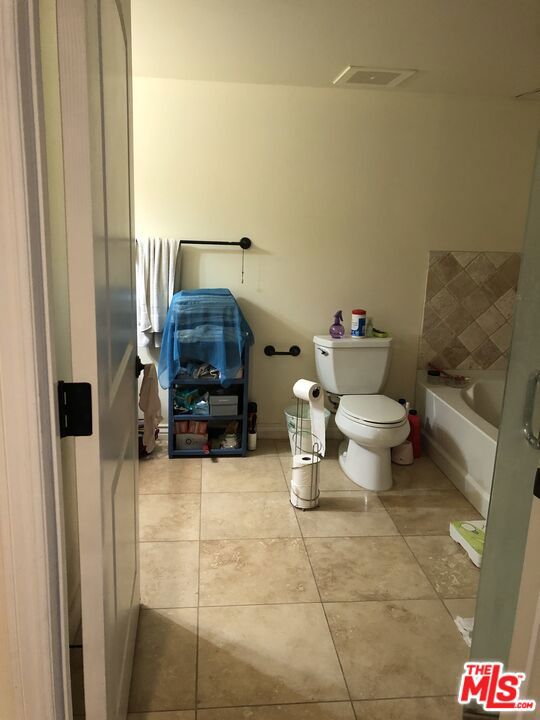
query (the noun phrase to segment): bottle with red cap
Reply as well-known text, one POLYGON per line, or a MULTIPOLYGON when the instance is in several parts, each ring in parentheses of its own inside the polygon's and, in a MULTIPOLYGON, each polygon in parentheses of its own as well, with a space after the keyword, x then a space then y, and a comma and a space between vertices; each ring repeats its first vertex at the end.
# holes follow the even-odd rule
POLYGON ((408 439, 412 442, 413 450, 413 456, 415 459, 421 457, 421 421, 420 417, 415 409, 410 409, 408 415, 408 419, 410 427, 410 433, 408 439))

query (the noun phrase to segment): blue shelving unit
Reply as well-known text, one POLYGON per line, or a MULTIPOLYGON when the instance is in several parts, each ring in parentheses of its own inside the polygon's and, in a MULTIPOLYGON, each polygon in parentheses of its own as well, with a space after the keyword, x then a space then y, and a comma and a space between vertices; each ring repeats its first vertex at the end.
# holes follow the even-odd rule
POLYGON ((225 389, 234 389, 239 390, 239 404, 240 414, 223 416, 215 415, 183 414, 174 412, 174 388, 178 386, 198 388, 203 387, 207 388, 209 393, 214 389, 224 387, 218 379, 206 378, 195 379, 181 375, 177 376, 169 388, 168 451, 169 458, 194 457, 245 456, 247 452, 249 372, 249 346, 244 347, 243 378, 233 380, 225 389), (194 449, 176 450, 175 445, 175 431, 174 422, 183 420, 207 421, 214 424, 225 423, 236 420, 242 424, 240 433, 241 441, 240 447, 234 449, 226 448, 212 449, 207 452, 194 449))

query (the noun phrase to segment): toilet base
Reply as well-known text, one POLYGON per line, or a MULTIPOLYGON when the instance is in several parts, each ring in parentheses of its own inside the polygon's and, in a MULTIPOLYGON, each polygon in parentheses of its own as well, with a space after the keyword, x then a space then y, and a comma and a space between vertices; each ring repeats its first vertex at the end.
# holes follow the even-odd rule
POLYGON ((359 486, 371 491, 380 492, 388 490, 392 487, 393 481, 392 477, 390 448, 369 447, 360 445, 351 439, 346 439, 339 445, 339 462, 340 466, 349 479, 359 486))

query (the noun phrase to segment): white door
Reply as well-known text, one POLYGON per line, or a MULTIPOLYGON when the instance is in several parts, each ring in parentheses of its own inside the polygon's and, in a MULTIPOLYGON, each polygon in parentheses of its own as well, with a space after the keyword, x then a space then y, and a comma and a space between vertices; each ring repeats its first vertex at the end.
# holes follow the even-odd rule
MULTIPOLYGON (((538 496, 540 492, 540 469, 538 469, 535 496, 533 500, 529 525, 518 604, 517 608, 510 654, 509 667, 526 673, 526 679, 522 688, 522 696, 536 700, 540 709, 540 564, 538 560, 538 549, 540 545, 540 500, 538 496)), ((515 714, 516 719, 523 720, 532 715, 529 711, 515 714)))
MULTIPOLYGON (((511 671, 527 673, 527 678, 520 690, 522 698, 534 699, 540 708, 540 564, 538 560, 538 548, 540 541, 540 480, 538 469, 540 461, 540 312, 540 146, 539 142, 531 191, 527 226, 514 317, 514 325, 509 366, 499 436, 477 605, 471 655, 472 660, 501 660, 511 671)), ((538 717, 537 713, 518 713, 514 717, 538 717)))
POLYGON ((76 463, 79 515, 84 680, 87 720, 115 720, 126 715, 139 601, 137 542, 137 475, 136 380, 135 376, 136 336, 132 207, 130 22, 129 3, 112 0, 58 0, 58 37, 63 138, 71 337, 74 380, 92 383, 93 435, 76 438, 76 463))

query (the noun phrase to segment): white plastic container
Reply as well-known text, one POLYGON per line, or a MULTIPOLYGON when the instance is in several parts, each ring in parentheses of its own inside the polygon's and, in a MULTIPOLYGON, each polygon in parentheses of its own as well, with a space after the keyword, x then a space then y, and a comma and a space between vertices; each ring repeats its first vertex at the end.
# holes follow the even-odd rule
POLYGON ((352 311, 351 330, 351 337, 366 337, 366 311, 363 309, 355 309, 352 311))
POLYGON ((232 395, 210 395, 209 402, 210 414, 214 416, 223 416, 238 415, 238 396, 232 395))
POLYGON ((175 450, 202 450, 206 444, 208 446, 208 434, 203 434, 184 433, 175 435, 175 450))
MULTIPOLYGON (((311 426, 309 410, 309 404, 303 403, 303 417, 297 416, 297 408, 296 404, 290 405, 284 410, 292 455, 299 453, 310 453, 312 450, 313 439, 311 433, 311 426)), ((330 416, 330 411, 325 408, 324 412, 325 420, 325 428, 327 429, 330 416)))
POLYGON ((230 434, 225 434, 221 440, 220 447, 226 449, 234 449, 238 447, 238 437, 235 432, 230 434))
POLYGON ((451 522, 449 528, 450 536, 453 540, 464 548, 473 563, 480 568, 481 566, 487 521, 485 520, 475 520, 471 521, 455 521, 451 522))

